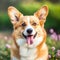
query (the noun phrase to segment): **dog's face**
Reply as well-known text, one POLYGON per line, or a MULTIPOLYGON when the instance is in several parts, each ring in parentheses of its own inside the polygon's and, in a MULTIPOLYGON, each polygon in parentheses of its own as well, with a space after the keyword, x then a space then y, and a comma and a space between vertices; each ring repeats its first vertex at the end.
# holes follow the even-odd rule
POLYGON ((11 19, 12 25, 13 23, 14 30, 13 35, 16 42, 18 46, 24 46, 24 45, 28 47, 35 47, 42 43, 44 40, 45 37, 46 39, 46 33, 44 29, 44 24, 46 20, 46 18, 48 14, 48 7, 46 6, 44 6, 39 10, 35 13, 34 14, 33 16, 25 16, 22 14, 15 8, 11 6, 8 8, 8 13, 11 19))

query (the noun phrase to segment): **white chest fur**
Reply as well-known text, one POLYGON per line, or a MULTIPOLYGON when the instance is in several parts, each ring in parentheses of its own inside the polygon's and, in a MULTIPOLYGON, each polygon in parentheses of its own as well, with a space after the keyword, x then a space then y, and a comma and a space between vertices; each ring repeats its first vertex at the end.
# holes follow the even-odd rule
POLYGON ((36 47, 38 45, 42 42, 43 38, 42 36, 38 38, 35 38, 34 43, 31 45, 26 44, 26 40, 25 39, 21 39, 21 38, 16 40, 17 44, 21 47, 19 48, 20 52, 19 50, 20 53, 20 57, 21 55, 20 60, 35 60, 36 56, 37 56, 36 53, 37 50, 36 47))
POLYGON ((20 52, 21 60, 34 60, 36 57, 36 48, 31 48, 23 47, 24 46, 20 47, 20 52))

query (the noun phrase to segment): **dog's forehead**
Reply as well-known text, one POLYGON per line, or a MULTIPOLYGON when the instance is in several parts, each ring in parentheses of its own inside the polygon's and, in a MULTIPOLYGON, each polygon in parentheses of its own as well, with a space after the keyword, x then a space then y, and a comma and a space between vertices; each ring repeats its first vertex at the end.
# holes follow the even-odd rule
POLYGON ((20 20, 27 21, 34 21, 32 20, 36 21, 39 21, 37 17, 33 16, 24 16, 20 18, 20 20))

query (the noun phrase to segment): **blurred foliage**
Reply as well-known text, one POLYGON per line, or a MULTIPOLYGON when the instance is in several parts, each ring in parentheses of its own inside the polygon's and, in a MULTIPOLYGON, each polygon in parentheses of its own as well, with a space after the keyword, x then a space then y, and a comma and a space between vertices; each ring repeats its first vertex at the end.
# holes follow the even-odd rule
POLYGON ((60 3, 60 0, 48 0, 51 2, 56 3, 60 3))
POLYGON ((25 4, 27 3, 21 3, 23 4, 18 4, 17 7, 17 9, 25 15, 30 15, 34 14, 34 12, 40 8, 41 4, 39 3, 29 3, 25 4))
MULTIPOLYGON (((38 3, 39 2, 31 3, 33 2, 29 3, 18 3, 15 7, 21 12, 25 15, 31 15, 35 13, 33 12, 36 12, 41 6, 46 5, 49 7, 49 14, 47 18, 47 20, 45 24, 45 28, 48 30, 51 28, 55 29, 56 31, 60 32, 60 27, 59 29, 60 23, 60 4, 54 4, 50 2, 44 2, 40 3, 42 2, 38 3)), ((2 12, 1 10, 0 15, 0 28, 1 30, 8 29, 12 29, 12 23, 11 25, 10 20, 8 16, 7 12, 2 12)), ((14 6, 14 5, 13 4, 13 6, 14 6)), ((7 10, 6 9, 6 11, 7 11, 7 10)))
POLYGON ((11 29, 13 29, 11 27, 12 25, 11 24, 8 16, 7 13, 3 12, 1 12, 0 15, 0 29, 3 30, 8 29, 6 30, 11 29))
POLYGON ((59 44, 60 46, 60 41, 58 40, 56 41, 52 39, 51 38, 48 34, 47 41, 48 42, 46 42, 48 46, 49 54, 51 57, 50 56, 49 60, 60 60, 60 55, 58 58, 57 55, 57 51, 60 50, 59 44), (52 43, 53 41, 53 45, 52 43))
POLYGON ((10 48, 9 50, 6 46, 6 41, 2 39, 0 39, 0 60, 10 60, 10 48))

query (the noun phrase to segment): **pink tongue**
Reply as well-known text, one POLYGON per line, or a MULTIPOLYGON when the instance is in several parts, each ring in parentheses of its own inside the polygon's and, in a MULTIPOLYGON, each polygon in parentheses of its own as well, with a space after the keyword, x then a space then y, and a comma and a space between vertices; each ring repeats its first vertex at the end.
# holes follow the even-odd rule
POLYGON ((27 38, 27 42, 29 45, 33 43, 33 36, 28 36, 27 38))

